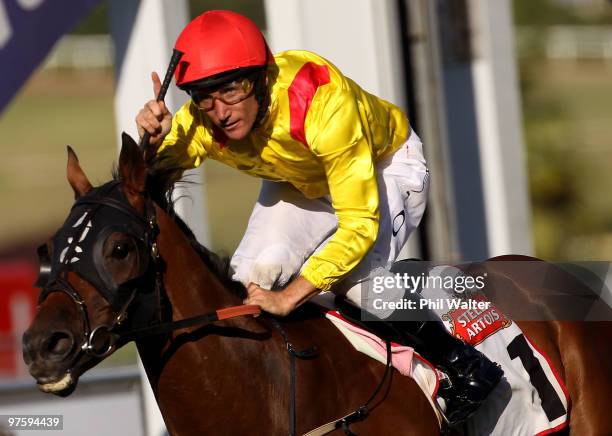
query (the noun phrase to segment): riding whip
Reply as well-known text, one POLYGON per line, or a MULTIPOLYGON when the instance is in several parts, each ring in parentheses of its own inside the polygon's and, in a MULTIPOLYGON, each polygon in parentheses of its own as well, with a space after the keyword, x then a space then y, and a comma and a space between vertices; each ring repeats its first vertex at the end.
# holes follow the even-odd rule
MULTIPOLYGON (((177 66, 179 61, 183 54, 181 51, 174 49, 162 84, 159 93, 156 98, 156 101, 163 101, 171 81, 172 76, 177 66)), ((145 131, 140 141, 139 146, 140 150, 144 153, 149 142, 150 138, 150 132, 145 131)))

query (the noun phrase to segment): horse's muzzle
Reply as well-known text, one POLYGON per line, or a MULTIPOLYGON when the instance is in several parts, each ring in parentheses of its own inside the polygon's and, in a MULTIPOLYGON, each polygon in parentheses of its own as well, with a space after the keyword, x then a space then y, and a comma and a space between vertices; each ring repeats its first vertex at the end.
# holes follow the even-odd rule
POLYGON ((66 330, 42 331, 34 331, 29 330, 24 333, 22 341, 24 361, 27 365, 30 373, 36 380, 42 391, 49 392, 58 392, 65 391, 74 383, 68 371, 73 361, 78 348, 73 334, 66 330))

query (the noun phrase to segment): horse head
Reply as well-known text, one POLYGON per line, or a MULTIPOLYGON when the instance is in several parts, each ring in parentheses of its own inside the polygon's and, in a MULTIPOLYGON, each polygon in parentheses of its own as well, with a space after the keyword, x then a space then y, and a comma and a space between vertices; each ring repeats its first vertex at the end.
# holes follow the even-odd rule
POLYGON ((23 356, 31 374, 36 380, 41 390, 65 396, 73 391, 81 374, 104 359, 122 344, 116 333, 130 326, 133 307, 138 307, 138 318, 141 325, 155 317, 155 305, 150 302, 159 296, 156 292, 155 274, 149 274, 152 264, 158 260, 156 241, 158 231, 154 205, 146 193, 146 166, 137 144, 124 133, 117 179, 94 188, 81 168, 74 150, 68 147, 67 177, 75 195, 75 202, 67 219, 55 235, 39 248, 41 271, 37 284, 41 289, 37 314, 23 337, 23 356))

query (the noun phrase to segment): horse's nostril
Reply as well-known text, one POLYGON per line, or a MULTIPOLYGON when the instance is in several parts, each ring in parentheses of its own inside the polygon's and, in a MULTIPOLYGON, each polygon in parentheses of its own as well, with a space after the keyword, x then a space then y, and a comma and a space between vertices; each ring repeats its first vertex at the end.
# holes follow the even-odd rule
POLYGON ((56 331, 51 334, 44 342, 43 347, 45 354, 56 356, 64 356, 68 354, 71 350, 74 342, 72 335, 67 332, 61 331, 56 331))

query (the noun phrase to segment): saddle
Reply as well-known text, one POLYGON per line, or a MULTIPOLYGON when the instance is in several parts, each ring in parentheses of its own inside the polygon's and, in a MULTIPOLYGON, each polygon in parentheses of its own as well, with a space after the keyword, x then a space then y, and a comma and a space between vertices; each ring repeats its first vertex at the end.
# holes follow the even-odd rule
MULTIPOLYGON (((377 336, 383 340, 388 341, 407 346, 412 346, 408 339, 395 324, 396 322, 379 319, 375 321, 366 321, 362 320, 362 310, 341 296, 335 296, 333 303, 333 307, 347 320, 351 323, 377 336)), ((367 317, 372 318, 371 313, 367 317)))

